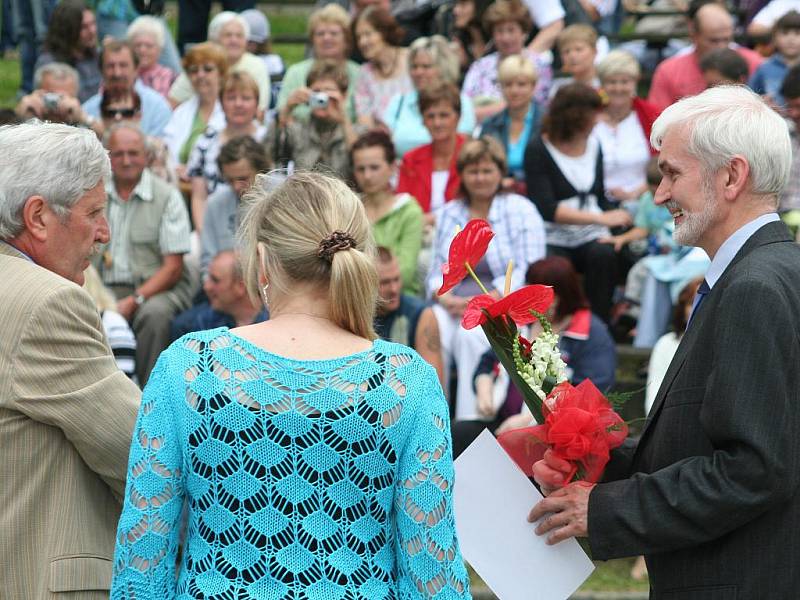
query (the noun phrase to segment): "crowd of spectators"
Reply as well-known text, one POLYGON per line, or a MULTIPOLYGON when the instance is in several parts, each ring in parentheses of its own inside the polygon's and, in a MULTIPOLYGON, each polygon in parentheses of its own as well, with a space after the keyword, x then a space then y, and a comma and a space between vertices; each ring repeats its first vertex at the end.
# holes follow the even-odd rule
MULTIPOLYGON (((110 152, 113 176, 106 184, 111 241, 97 254, 94 293, 125 370, 143 386, 159 353, 178 335, 203 328, 241 325, 269 317, 247 297, 237 259, 236 229, 256 174, 273 170, 276 181, 292 170, 322 170, 337 175, 359 192, 380 250, 377 262, 383 300, 376 329, 387 338, 414 346, 439 372, 457 421, 489 423, 497 429, 519 417, 520 405, 496 370, 482 331, 459 328, 460 315, 479 288, 468 280, 440 298, 436 294, 452 237, 471 218, 487 219, 497 235, 476 270, 492 294, 502 294, 507 262, 514 261, 513 289, 534 280, 556 287, 555 321, 574 383, 587 376, 607 387, 614 383, 615 341, 649 348, 658 342, 658 365, 680 335, 688 294, 709 263, 703 252, 672 243, 670 214, 656 203, 660 174, 649 136, 653 121, 663 109, 680 98, 719 84, 749 85, 787 118, 795 133, 800 123, 800 3, 784 0, 674 2, 665 13, 645 2, 632 13, 674 24, 655 35, 635 23, 619 28, 634 2, 618 0, 458 0, 410 10, 402 0, 319 4, 308 19, 307 59, 288 65, 272 47, 270 17, 248 0, 228 1, 209 22, 208 2, 180 0, 177 45, 161 13, 164 2, 8 0, 11 29, 21 45, 22 87, 13 118, 56 121, 94 130, 110 152)), ((790 225, 800 225, 800 153, 780 208, 790 225)))

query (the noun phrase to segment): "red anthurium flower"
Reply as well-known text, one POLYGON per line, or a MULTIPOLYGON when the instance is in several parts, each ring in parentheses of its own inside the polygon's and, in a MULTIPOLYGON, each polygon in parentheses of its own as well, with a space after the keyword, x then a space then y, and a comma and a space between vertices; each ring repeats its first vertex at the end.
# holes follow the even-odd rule
POLYGON ((492 295, 482 294, 473 297, 469 302, 462 317, 462 327, 468 330, 483 324, 486 320, 486 315, 482 309, 493 305, 496 301, 492 295))
POLYGON ((553 287, 536 284, 525 286, 497 301, 487 309, 491 317, 495 318, 501 315, 506 315, 519 326, 525 325, 536 321, 536 317, 530 311, 544 313, 552 304, 554 297, 553 287))
POLYGON ((443 283, 438 292, 440 296, 454 287, 464 279, 468 273, 466 266, 467 262, 473 270, 485 253, 491 240, 494 235, 488 222, 481 219, 473 219, 467 223, 464 229, 456 235, 450 245, 448 262, 442 266, 443 283))
POLYGON ((485 323, 488 315, 481 309, 486 309, 490 317, 496 318, 504 314, 520 326, 531 323, 537 319, 530 311, 544 313, 550 306, 555 296, 552 287, 537 284, 526 286, 499 300, 495 300, 492 296, 484 294, 473 297, 468 304, 462 319, 462 328, 471 329, 485 323))

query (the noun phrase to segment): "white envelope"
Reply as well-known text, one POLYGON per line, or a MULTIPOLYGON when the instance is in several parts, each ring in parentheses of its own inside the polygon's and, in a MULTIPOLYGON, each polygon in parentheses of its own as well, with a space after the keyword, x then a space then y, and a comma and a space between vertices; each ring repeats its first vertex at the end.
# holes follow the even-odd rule
POLYGON ((455 461, 454 507, 457 532, 463 556, 500 600, 565 600, 583 583, 595 567, 575 539, 571 539, 549 547, 534 531, 535 524, 528 523, 526 518, 530 510, 543 496, 506 453, 488 430, 484 430, 478 437, 455 461))

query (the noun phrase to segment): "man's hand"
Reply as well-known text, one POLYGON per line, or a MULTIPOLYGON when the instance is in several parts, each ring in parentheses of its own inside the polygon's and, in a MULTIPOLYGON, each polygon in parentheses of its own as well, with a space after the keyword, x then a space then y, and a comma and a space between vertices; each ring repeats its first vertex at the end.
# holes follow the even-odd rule
POLYGON ((553 545, 572 537, 588 537, 588 506, 589 496, 596 484, 591 484, 584 482, 576 482, 557 490, 535 505, 528 516, 528 522, 535 522, 542 519, 537 526, 535 531, 537 535, 547 535, 547 545, 553 545))
POLYGON ((77 98, 69 96, 62 96, 55 111, 64 122, 73 124, 86 123, 89 121, 88 117, 83 110, 80 102, 77 98))
POLYGON ((633 220, 629 212, 623 209, 614 209, 612 210, 605 211, 598 215, 598 224, 613 228, 614 227, 623 227, 632 225, 633 220))
POLYGON ((130 322, 138 307, 135 296, 131 295, 119 300, 117 304, 117 312, 130 322))
POLYGON ((452 292, 448 292, 439 297, 439 302, 444 309, 454 318, 461 319, 470 299, 469 297, 465 297, 455 296, 452 292))
POLYGON ((610 236, 606 237, 603 237, 596 240, 600 243, 606 244, 613 245, 615 252, 619 253, 624 247, 626 243, 624 239, 620 236, 610 236))
POLYGON ((572 472, 572 465, 567 461, 559 457, 550 449, 545 451, 542 459, 533 464, 533 470, 534 479, 539 486, 543 494, 547 496, 556 491, 562 487, 566 479, 572 472))
POLYGON ((33 118, 31 117, 41 118, 44 112, 44 104, 42 95, 39 91, 35 91, 30 94, 21 98, 15 109, 15 113, 22 118, 33 118))
POLYGON ((509 416, 505 419, 495 431, 495 435, 499 435, 508 431, 526 427, 533 425, 533 419, 529 412, 525 411, 525 412, 509 416))

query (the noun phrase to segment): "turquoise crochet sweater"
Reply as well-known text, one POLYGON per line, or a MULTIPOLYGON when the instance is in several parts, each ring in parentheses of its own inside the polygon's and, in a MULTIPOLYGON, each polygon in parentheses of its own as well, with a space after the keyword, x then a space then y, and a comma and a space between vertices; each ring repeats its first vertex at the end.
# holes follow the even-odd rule
POLYGON ((469 581, 457 542, 452 509, 453 470, 447 407, 434 370, 408 347, 378 340, 369 351, 332 360, 301 361, 273 355, 222 328, 183 336, 161 355, 146 387, 132 441, 124 505, 118 528, 111 598, 141 600, 178 598, 299 600, 469 598, 469 581), (188 504, 188 526, 179 571, 175 573, 184 503, 188 504))

